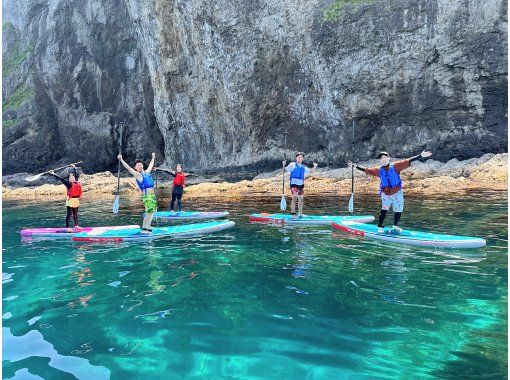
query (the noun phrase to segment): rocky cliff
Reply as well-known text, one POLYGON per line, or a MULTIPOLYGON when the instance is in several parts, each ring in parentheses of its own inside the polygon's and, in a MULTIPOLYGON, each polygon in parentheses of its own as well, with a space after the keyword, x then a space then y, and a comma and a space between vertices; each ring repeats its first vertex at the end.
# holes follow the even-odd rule
POLYGON ((166 164, 182 162, 190 169, 205 171, 227 171, 237 167, 264 169, 277 163, 283 155, 283 132, 288 131, 287 158, 292 158, 291 150, 302 150, 323 165, 343 165, 350 156, 353 124, 356 159, 369 159, 381 148, 405 157, 426 147, 433 150, 436 159, 468 158, 507 151, 507 3, 502 0, 249 0, 123 0, 17 0, 3 1, 3 173, 34 171, 57 162, 85 160, 84 169, 96 171, 114 168, 119 141, 127 158, 148 157, 153 149, 166 164), (125 124, 120 137, 121 122, 125 124))
POLYGON ((3 173, 31 171, 59 161, 84 161, 85 169, 94 170, 113 165, 122 136, 122 150, 133 156, 163 151, 163 138, 154 114, 154 93, 148 65, 139 48, 125 4, 115 0, 105 3, 98 1, 3 1, 4 18, 3 23, 4 70, 3 77, 3 173))

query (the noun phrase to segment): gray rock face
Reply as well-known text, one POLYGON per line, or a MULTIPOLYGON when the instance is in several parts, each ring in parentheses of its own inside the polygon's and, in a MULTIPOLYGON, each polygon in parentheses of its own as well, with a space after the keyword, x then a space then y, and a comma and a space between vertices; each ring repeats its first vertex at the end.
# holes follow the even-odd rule
POLYGON ((83 159, 85 170, 114 169, 120 122, 124 122, 123 150, 129 159, 148 156, 153 149, 167 166, 182 161, 188 170, 225 173, 258 171, 279 167, 284 155, 282 133, 288 129, 287 159, 292 159, 294 150, 304 150, 307 160, 317 160, 321 165, 342 166, 351 156, 352 124, 355 129, 355 160, 372 159, 379 150, 387 150, 395 156, 408 156, 430 148, 436 160, 463 159, 507 151, 507 25, 506 0, 367 0, 362 4, 349 0, 306 1, 184 0, 92 0, 66 1, 7 0, 3 2, 4 18, 4 61, 21 62, 4 77, 3 95, 12 106, 4 108, 3 120, 12 120, 3 130, 3 172, 32 171, 62 161, 83 159), (27 51, 25 59, 14 60, 15 53, 27 51))
POLYGON ((123 2, 119 1, 102 2, 81 0, 76 2, 56 1, 39 2, 7 0, 3 2, 4 18, 4 66, 8 62, 10 70, 3 84, 4 107, 3 150, 3 169, 6 174, 22 171, 37 171, 50 165, 60 166, 62 162, 84 161, 83 167, 88 171, 115 166, 120 138, 120 123, 125 123, 121 149, 130 158, 137 156, 150 158, 150 151, 161 153, 164 141, 155 121, 152 85, 146 61, 142 58, 132 31, 132 25, 123 2))

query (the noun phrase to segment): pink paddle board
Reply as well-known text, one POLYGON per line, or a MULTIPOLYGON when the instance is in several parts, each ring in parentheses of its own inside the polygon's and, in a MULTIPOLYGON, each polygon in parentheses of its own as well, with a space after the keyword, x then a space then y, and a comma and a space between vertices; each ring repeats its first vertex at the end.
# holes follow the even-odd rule
POLYGON ((20 231, 21 237, 55 237, 53 238, 62 237, 71 237, 75 234, 82 232, 89 232, 93 230, 99 230, 106 229, 111 230, 131 228, 139 228, 139 225, 131 225, 127 226, 117 226, 95 227, 66 228, 36 228, 24 229, 20 231))

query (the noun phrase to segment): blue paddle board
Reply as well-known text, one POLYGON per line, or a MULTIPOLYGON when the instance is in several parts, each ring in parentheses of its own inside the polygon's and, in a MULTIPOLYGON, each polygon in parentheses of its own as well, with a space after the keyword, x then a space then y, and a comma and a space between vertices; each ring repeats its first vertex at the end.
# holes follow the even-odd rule
POLYGON ((376 225, 363 224, 351 221, 340 220, 332 221, 332 227, 339 230, 356 235, 384 241, 388 242, 404 244, 416 246, 439 247, 450 248, 479 248, 486 245, 486 241, 482 238, 465 236, 452 235, 406 230, 399 234, 394 233, 392 230, 387 228, 383 233, 379 233, 376 225))
POLYGON ((222 218, 228 216, 229 212, 225 211, 217 212, 209 212, 187 211, 176 212, 166 211, 159 211, 154 214, 154 218, 168 220, 194 220, 215 219, 222 218))
POLYGON ((143 234, 141 228, 135 228, 111 230, 104 230, 85 232, 77 234, 73 237, 73 241, 88 242, 114 242, 137 241, 145 241, 158 238, 171 237, 175 238, 182 237, 188 237, 212 233, 233 227, 236 223, 226 220, 224 221, 214 221, 202 223, 180 225, 176 226, 162 227, 153 228, 152 232, 143 234))
POLYGON ((305 215, 300 218, 289 214, 278 214, 257 213, 251 214, 249 218, 251 222, 272 223, 294 225, 331 225, 331 222, 335 220, 347 220, 361 222, 372 222, 375 218, 371 215, 354 216, 326 215, 305 215))

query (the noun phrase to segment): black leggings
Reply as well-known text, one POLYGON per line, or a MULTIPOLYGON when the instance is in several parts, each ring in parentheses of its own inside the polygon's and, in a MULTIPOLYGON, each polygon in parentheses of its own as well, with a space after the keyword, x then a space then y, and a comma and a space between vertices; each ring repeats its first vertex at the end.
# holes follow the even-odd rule
POLYGON ((69 224, 71 215, 72 214, 74 222, 75 227, 78 226, 78 207, 74 208, 67 206, 66 226, 66 228, 69 228, 69 224))
POLYGON ((178 211, 181 212, 182 208, 182 195, 184 194, 178 194, 172 193, 172 199, 170 205, 170 210, 173 211, 175 202, 177 200, 178 211))
MULTIPOLYGON (((388 210, 381 210, 379 217, 379 220, 378 227, 383 227, 384 220, 386 216, 388 210)), ((400 219, 402 213, 400 212, 394 212, 394 225, 397 226, 400 219)))

